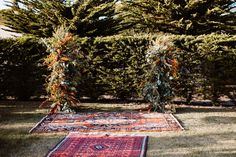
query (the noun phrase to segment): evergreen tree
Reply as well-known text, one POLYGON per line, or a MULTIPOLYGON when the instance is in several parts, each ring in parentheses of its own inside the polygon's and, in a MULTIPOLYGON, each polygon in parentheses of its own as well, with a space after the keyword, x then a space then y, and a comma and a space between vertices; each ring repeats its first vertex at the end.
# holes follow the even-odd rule
POLYGON ((137 31, 143 31, 154 32, 161 31, 169 33, 178 34, 184 34, 193 35, 206 34, 214 32, 223 32, 235 34, 236 32, 236 12, 232 10, 236 9, 235 0, 124 0, 123 10, 126 20, 134 25, 137 31))
POLYGON ((13 30, 14 32, 26 34, 32 34, 41 37, 51 37, 54 29, 58 28, 62 25, 68 27, 71 32, 82 37, 85 36, 101 36, 112 35, 126 28, 119 25, 123 20, 119 17, 115 7, 117 1, 111 0, 52 0, 13 0, 8 4, 10 9, 5 10, 2 14, 5 21, 5 25, 13 30))

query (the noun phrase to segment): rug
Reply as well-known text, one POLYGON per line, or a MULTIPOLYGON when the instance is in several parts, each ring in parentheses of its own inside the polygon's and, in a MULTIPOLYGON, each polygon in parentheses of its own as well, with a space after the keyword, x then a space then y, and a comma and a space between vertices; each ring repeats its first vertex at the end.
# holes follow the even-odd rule
POLYGON ((146 153, 147 145, 147 141, 148 137, 146 136, 98 136, 92 135, 94 136, 88 135, 90 136, 81 135, 78 133, 69 133, 54 149, 47 154, 47 157, 144 157, 146 153))
POLYGON ((34 127, 29 131, 32 133, 39 133, 62 132, 71 132, 69 131, 78 132, 144 132, 175 131, 183 129, 179 123, 172 114, 167 114, 152 112, 154 113, 142 112, 88 112, 90 113, 64 114, 57 114, 49 115, 45 117, 34 127))

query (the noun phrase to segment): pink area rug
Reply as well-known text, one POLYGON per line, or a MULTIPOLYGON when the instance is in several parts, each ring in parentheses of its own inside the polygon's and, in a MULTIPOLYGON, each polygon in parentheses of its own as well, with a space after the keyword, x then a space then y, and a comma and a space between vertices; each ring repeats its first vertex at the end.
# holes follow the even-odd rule
POLYGON ((147 136, 101 136, 81 135, 78 133, 71 133, 65 137, 54 149, 47 154, 47 157, 144 157, 146 153, 147 145, 147 136))
POLYGON ((89 113, 65 114, 57 114, 49 115, 42 119, 35 127, 30 130, 30 132, 35 133, 58 132, 68 132, 72 131, 77 132, 144 132, 175 131, 183 129, 179 123, 172 114, 167 114, 152 112, 154 113, 140 112, 91 112, 89 113))

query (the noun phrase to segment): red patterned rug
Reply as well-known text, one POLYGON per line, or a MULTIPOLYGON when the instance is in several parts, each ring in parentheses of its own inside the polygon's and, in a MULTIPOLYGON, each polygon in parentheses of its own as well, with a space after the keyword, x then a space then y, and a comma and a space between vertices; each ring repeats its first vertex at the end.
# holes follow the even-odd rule
POLYGON ((95 113, 89 112, 91 113, 64 114, 59 114, 49 115, 42 119, 35 127, 30 130, 30 132, 34 133, 57 132, 68 132, 72 131, 77 132, 147 132, 172 131, 181 130, 183 129, 179 123, 172 114, 167 114, 152 112, 154 113, 140 112, 93 112, 95 113))
POLYGON ((47 157, 144 157, 146 153, 147 145, 147 136, 94 136, 88 135, 90 136, 81 135, 78 133, 71 133, 61 141, 53 150, 48 153, 47 157))

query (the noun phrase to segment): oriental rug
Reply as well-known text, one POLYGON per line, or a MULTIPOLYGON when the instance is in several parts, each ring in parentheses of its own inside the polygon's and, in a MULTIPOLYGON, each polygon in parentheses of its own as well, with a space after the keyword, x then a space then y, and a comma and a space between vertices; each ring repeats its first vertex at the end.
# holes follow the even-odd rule
POLYGON ((81 135, 78 133, 69 133, 54 149, 47 154, 47 157, 144 157, 146 153, 147 145, 147 141, 148 137, 146 136, 95 136, 88 135, 90 136, 81 135))
POLYGON ((148 132, 171 131, 175 131, 183 129, 175 117, 171 114, 167 114, 152 112, 154 113, 142 112, 86 112, 88 113, 66 114, 57 114, 49 115, 45 117, 33 128, 29 131, 32 133, 68 132, 72 131, 75 132, 87 132, 85 133, 92 132, 148 132))

